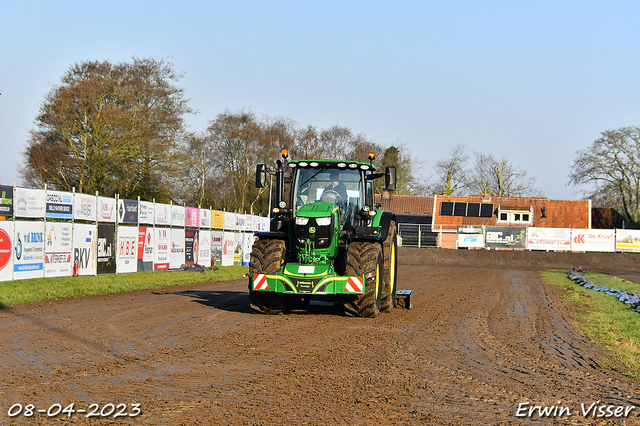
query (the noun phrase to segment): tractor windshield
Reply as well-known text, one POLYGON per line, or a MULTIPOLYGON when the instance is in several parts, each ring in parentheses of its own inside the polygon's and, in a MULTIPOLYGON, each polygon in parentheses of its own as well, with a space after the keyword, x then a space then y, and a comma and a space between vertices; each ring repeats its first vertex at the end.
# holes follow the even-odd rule
POLYGON ((331 202, 340 207, 344 215, 348 216, 362 209, 364 196, 361 171, 356 169, 319 168, 296 168, 296 174, 294 192, 294 211, 298 210, 303 205, 316 202, 331 202))

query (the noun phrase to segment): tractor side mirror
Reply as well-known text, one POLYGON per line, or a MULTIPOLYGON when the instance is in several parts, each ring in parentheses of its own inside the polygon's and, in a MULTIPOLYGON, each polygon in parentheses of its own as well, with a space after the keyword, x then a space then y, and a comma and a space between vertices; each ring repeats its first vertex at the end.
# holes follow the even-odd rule
POLYGON ((387 166, 385 170, 385 189, 389 191, 395 191, 396 189, 396 167, 394 166, 387 166))
POLYGON ((266 164, 258 164, 256 167, 256 171, 255 184, 256 188, 263 188, 266 184, 266 164))

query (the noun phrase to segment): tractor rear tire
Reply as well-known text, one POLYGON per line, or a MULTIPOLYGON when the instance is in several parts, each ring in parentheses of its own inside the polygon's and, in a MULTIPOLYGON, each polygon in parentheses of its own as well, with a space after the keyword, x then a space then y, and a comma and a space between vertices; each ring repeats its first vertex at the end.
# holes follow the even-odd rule
POLYGON ((281 313, 286 310, 286 304, 282 294, 278 293, 263 291, 254 291, 253 286, 254 274, 271 274, 278 273, 285 258, 286 248, 284 240, 273 240, 259 240, 254 243, 250 258, 249 269, 249 292, 250 306, 253 311, 266 314, 276 314, 281 313))
POLYGON ((379 314, 381 305, 381 299, 383 279, 383 259, 382 248, 378 243, 360 242, 352 242, 347 249, 347 257, 346 262, 345 275, 350 276, 365 276, 365 292, 344 304, 345 313, 350 316, 374 318, 379 314))
POLYGON ((384 264, 384 283, 382 292, 381 307, 381 312, 389 312, 395 306, 397 277, 397 227, 395 221, 391 221, 386 239, 383 244, 384 264))

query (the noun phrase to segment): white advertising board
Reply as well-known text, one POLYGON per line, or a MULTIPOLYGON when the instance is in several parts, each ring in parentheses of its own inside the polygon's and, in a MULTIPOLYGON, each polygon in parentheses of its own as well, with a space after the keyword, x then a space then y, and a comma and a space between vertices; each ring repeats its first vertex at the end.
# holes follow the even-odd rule
POLYGON ((171 205, 171 225, 174 226, 185 227, 185 207, 178 205, 171 205))
POLYGON ((201 229, 198 236, 199 239, 198 244, 198 253, 197 262, 198 264, 206 267, 210 267, 212 262, 211 253, 211 231, 207 230, 201 229))
POLYGON ((199 218, 200 221, 199 226, 202 229, 210 229, 212 224, 211 217, 211 210, 207 209, 200 209, 199 218))
POLYGON ((155 220, 154 213, 154 203, 145 201, 139 201, 138 210, 138 224, 149 224, 153 225, 155 220))
POLYGON ((155 224, 158 225, 164 225, 168 226, 171 225, 171 205, 167 204, 160 203, 156 203, 154 208, 155 224))
MULTIPOLYGON (((181 229, 171 228, 171 241, 170 245, 171 249, 170 258, 170 268, 175 269, 180 268, 185 262, 185 230, 181 229)), ((184 216, 182 222, 184 225, 184 216)))
POLYGON ((45 189, 33 189, 19 188, 15 188, 13 203, 14 202, 14 217, 35 218, 44 218, 46 209, 45 196, 45 189))
POLYGON ((117 240, 116 273, 130 273, 137 272, 137 258, 138 236, 138 228, 135 226, 117 226, 117 240))
POLYGON ((154 270, 164 270, 169 269, 170 263, 170 259, 171 229, 167 228, 155 228, 154 237, 154 270))
POLYGON ((534 250, 557 251, 569 251, 571 248, 571 229, 567 228, 553 228, 529 227, 527 233, 527 250, 534 250))
POLYGON ((615 230, 611 229, 572 229, 571 236, 571 250, 574 251, 597 252, 615 252, 615 230))
POLYGON ((14 269, 13 278, 17 280, 19 279, 40 278, 44 276, 44 221, 16 221, 15 226, 14 249, 14 269))
POLYGON ((457 243, 457 247, 462 248, 480 248, 484 247, 484 234, 458 234, 457 243))
POLYGON ((229 231, 231 231, 236 229, 236 213, 224 212, 224 230, 229 231))
POLYGON ((62 191, 54 191, 48 190, 46 193, 46 217, 49 218, 68 219, 72 219, 73 215, 73 193, 62 191))
POLYGON ((212 266, 222 266, 222 257, 224 241, 224 235, 223 231, 211 231, 211 248, 212 266))
POLYGON ((83 220, 95 222, 97 219, 97 198, 95 195, 91 195, 80 193, 74 193, 73 212, 73 218, 77 220, 83 220))
POLYGON ((636 253, 640 252, 640 230, 616 229, 616 251, 621 252, 632 252, 636 253))
POLYGON ((244 233, 243 238, 242 257, 243 255, 242 265, 248 266, 250 261, 250 257, 254 241, 254 233, 244 233))
POLYGON ((98 199, 98 210, 97 208, 98 220, 100 222, 115 223, 117 215, 116 206, 116 202, 115 198, 99 196, 98 199))
POLYGON ((96 275, 97 271, 96 249, 97 233, 97 227, 93 224, 88 224, 74 223, 73 228, 73 265, 78 264, 78 274, 81 276, 89 276, 96 275))
POLYGON ((14 221, 0 221, 0 281, 8 281, 12 279, 13 265, 13 245, 14 225, 14 221))
POLYGON ((72 259, 72 227, 71 223, 57 222, 46 222, 45 235, 45 250, 44 277, 62 277, 71 275, 72 259))
POLYGON ((222 266, 231 266, 234 264, 235 244, 235 232, 226 232, 226 230, 223 234, 222 260, 222 266))

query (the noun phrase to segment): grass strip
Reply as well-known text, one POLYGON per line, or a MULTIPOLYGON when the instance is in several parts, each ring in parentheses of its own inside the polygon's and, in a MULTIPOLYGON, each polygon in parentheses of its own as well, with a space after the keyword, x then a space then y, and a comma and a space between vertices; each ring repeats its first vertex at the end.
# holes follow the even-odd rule
MULTIPOLYGON (((628 376, 640 379, 640 314, 634 311, 627 305, 619 301, 616 297, 582 287, 568 278, 566 271, 558 271, 554 270, 540 272, 545 281, 553 287, 569 311, 572 323, 579 331, 598 344, 610 355, 611 359, 607 366, 628 376)), ((586 278, 595 284, 618 290, 640 293, 640 285, 635 283, 612 276, 594 273, 587 273, 586 278)))
POLYGON ((167 286, 180 285, 211 281, 223 281, 241 279, 248 271, 248 266, 233 266, 221 267, 217 270, 208 270, 202 273, 185 271, 164 271, 142 272, 127 274, 112 274, 93 276, 45 278, 0 282, 0 308, 32 303, 41 301, 123 292, 141 289, 161 288, 167 286))

